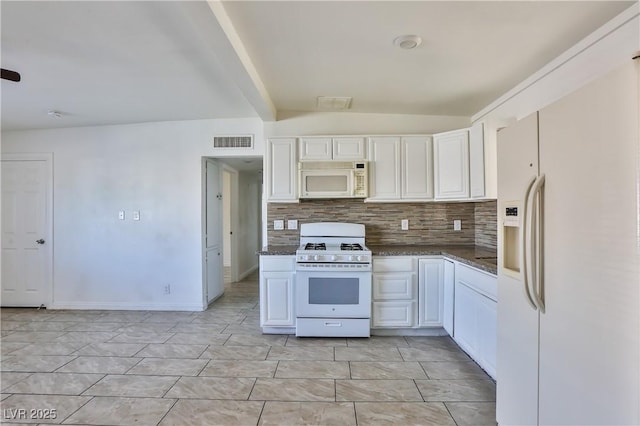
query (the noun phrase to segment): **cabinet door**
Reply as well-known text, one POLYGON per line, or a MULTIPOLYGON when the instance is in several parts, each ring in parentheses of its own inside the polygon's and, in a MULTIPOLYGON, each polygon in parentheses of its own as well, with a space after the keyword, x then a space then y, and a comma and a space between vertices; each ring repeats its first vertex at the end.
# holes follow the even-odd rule
POLYGON ((492 377, 496 378, 496 360, 497 338, 497 303, 494 301, 482 295, 478 295, 476 304, 477 310, 478 338, 478 362, 492 377))
POLYGON ((474 360, 478 351, 477 346, 477 340, 476 303, 475 301, 479 294, 456 279, 455 288, 455 293, 454 316, 455 320, 454 327, 454 339, 459 346, 468 353, 474 360))
POLYGON ((469 159, 468 130, 463 130, 434 135, 434 167, 435 199, 462 199, 469 198, 469 159))
POLYGON ((485 197, 485 180, 484 157, 484 127, 483 123, 476 123, 470 128, 469 135, 469 165, 470 187, 470 194, 471 198, 476 198, 485 197))
POLYGON ((392 302, 373 302, 372 307, 372 327, 414 327, 415 309, 415 302, 411 301, 394 301, 392 302))
POLYGON ((266 157, 266 164, 268 168, 266 173, 267 197, 269 201, 293 202, 297 201, 296 157, 296 138, 283 138, 281 139, 270 139, 267 144, 266 157))
POLYGON ((444 314, 444 259, 420 259, 419 264, 419 326, 442 326, 444 314))
POLYGON ((351 161, 364 160, 366 159, 365 140, 363 137, 342 137, 338 138, 333 138, 333 159, 344 161, 346 160, 351 161))
POLYGON ((444 260, 444 265, 443 288, 444 292, 443 315, 443 327, 450 336, 454 337, 454 306, 455 264, 448 260, 444 260))
POLYGON ((400 185, 401 178, 400 169, 400 137, 370 137, 369 142, 370 180, 370 200, 391 200, 400 199, 401 194, 400 185))
POLYGON ((423 137, 417 136, 415 137, 403 137, 401 143, 401 154, 402 158, 401 165, 402 173, 401 194, 402 198, 407 199, 424 200, 433 199, 433 170, 432 141, 430 137, 425 136, 423 137))
POLYGON ((260 304, 261 326, 295 326, 294 301, 293 292, 294 274, 291 272, 262 272, 260 279, 260 304))
POLYGON ((332 160, 332 138, 319 138, 299 138, 299 157, 300 161, 315 160, 332 160))

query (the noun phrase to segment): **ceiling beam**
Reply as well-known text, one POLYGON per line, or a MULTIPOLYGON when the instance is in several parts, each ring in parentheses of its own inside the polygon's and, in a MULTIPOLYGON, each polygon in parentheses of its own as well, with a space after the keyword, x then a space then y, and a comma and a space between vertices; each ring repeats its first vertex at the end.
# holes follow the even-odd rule
POLYGON ((275 121, 277 112, 269 94, 230 19, 221 1, 217 0, 208 0, 207 2, 219 25, 214 31, 221 33, 213 41, 216 48, 216 54, 221 62, 229 69, 231 75, 241 91, 263 121, 275 121))

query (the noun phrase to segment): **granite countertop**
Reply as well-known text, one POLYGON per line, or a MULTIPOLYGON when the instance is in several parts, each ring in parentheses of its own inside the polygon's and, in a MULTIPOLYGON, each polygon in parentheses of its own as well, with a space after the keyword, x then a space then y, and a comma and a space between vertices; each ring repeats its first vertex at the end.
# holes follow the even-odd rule
MULTIPOLYGON (((373 256, 419 256, 442 255, 465 264, 469 265, 493 274, 497 274, 497 254, 495 250, 480 246, 438 245, 371 245, 367 244, 367 246, 372 252, 373 256)), ((294 255, 298 246, 292 245, 284 246, 267 246, 257 253, 260 255, 294 255)))

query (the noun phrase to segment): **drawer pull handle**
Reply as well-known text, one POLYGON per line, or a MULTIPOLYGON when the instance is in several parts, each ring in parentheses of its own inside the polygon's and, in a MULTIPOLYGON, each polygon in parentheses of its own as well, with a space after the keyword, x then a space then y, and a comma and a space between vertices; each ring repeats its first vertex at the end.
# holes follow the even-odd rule
POLYGON ((342 323, 340 322, 324 322, 324 325, 327 327, 341 327, 342 325, 342 323))

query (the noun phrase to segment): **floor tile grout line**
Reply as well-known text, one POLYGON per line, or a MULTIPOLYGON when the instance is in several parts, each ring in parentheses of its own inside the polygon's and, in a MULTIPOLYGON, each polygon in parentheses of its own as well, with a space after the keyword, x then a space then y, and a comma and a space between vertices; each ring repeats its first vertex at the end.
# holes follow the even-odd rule
POLYGON ((445 401, 441 401, 442 405, 444 406, 448 413, 451 418, 455 424, 457 426, 459 426, 458 423, 451 412, 445 401))
MULTIPOLYGON (((81 405, 64 419, 59 422, 59 424, 62 424, 69 419, 76 413, 90 402, 96 397, 94 396, 90 396, 87 401, 83 404, 81 405)), ((84 395, 77 395, 81 397, 84 395)))
MULTIPOLYGON (((156 424, 156 426, 160 425, 162 422, 171 411, 178 403, 181 400, 177 398, 176 398, 169 409, 167 411, 159 420, 156 424)), ((163 397, 162 398, 164 400, 168 400, 163 397)))

